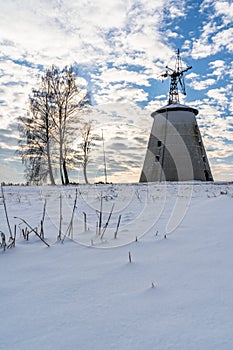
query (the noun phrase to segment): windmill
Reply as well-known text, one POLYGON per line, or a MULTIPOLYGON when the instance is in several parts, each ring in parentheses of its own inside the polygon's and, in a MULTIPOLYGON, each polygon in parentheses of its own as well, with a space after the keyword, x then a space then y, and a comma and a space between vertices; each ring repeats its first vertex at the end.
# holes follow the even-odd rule
POLYGON ((197 123, 196 116, 199 110, 186 105, 180 104, 178 86, 184 95, 186 94, 184 79, 184 73, 192 68, 190 65, 183 69, 179 49, 177 53, 175 68, 173 70, 166 65, 166 72, 161 76, 164 78, 171 77, 168 104, 152 113, 151 115, 154 119, 144 163, 139 182, 172 181, 188 181, 193 180, 208 181, 212 181, 213 179, 199 128, 197 123))
POLYGON ((169 94, 169 99, 168 104, 177 103, 179 103, 179 99, 178 86, 179 84, 181 89, 182 94, 186 95, 186 92, 184 80, 184 76, 183 74, 189 70, 192 69, 192 66, 188 66, 184 69, 182 69, 182 62, 180 56, 180 52, 178 48, 177 53, 176 61, 175 68, 175 69, 170 68, 166 65, 166 72, 160 76, 164 78, 170 77, 171 79, 169 94))

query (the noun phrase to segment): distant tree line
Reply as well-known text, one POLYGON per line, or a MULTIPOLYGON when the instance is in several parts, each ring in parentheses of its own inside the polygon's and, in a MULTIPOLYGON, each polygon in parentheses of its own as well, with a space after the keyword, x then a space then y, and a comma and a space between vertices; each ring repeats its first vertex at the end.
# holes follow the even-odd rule
POLYGON ((76 76, 72 66, 59 70, 56 66, 52 66, 41 78, 38 89, 33 89, 29 99, 29 108, 27 116, 20 117, 18 121, 20 135, 19 148, 18 152, 25 167, 25 175, 28 182, 32 184, 40 184, 48 181, 54 186, 59 175, 61 184, 66 185, 70 183, 69 170, 74 168, 78 162, 83 168, 85 182, 88 183, 87 174, 87 166, 89 159, 89 155, 91 148, 98 136, 92 133, 92 122, 83 119, 88 113, 91 104, 89 94, 83 89, 78 87, 76 80, 76 76), (73 145, 78 135, 78 131, 81 136, 81 141, 79 147, 79 151, 73 145))

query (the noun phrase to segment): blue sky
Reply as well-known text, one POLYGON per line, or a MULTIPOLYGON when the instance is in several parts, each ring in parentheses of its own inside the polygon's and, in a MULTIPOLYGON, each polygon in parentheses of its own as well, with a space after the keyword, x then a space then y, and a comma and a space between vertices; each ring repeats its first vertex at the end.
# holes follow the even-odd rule
MULTIPOLYGON (((103 129, 106 140, 106 154, 109 180, 119 182, 138 181, 153 120, 150 115, 154 110, 166 104, 170 80, 160 81, 166 65, 174 67, 176 50, 180 47, 183 64, 193 66, 192 70, 187 72, 185 77, 187 96, 180 96, 180 101, 199 109, 198 120, 215 180, 233 180, 233 91, 232 87, 233 69, 233 5, 231 1, 217 1, 209 0, 199 1, 147 0, 98 0, 94 1, 80 0, 37 0, 0 0, 1 9, 0 18, 0 153, 1 166, 0 182, 24 181, 22 163, 15 153, 18 140, 17 117, 27 114, 28 95, 33 87, 39 82, 39 78, 45 69, 55 64, 61 67, 72 64, 76 66, 79 72, 79 82, 92 93, 93 108, 89 118, 95 120, 95 132, 101 134, 103 129)), ((89 170, 89 176, 91 181, 102 180, 103 174, 101 144, 93 150, 89 170)), ((81 172, 77 169, 72 173, 75 180, 82 181, 81 172)))

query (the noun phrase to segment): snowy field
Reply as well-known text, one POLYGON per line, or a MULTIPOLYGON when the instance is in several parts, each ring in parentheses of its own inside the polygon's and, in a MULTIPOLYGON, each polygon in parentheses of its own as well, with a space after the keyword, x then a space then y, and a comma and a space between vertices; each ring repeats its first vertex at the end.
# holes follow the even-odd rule
MULTIPOLYGON (((16 245, 13 249, 0 250, 0 271, 1 275, 0 300, 1 304, 0 350, 127 350, 231 350, 233 344, 233 184, 201 183, 178 184, 85 185, 62 187, 3 187, 5 202, 13 234, 16 226, 16 245), (42 219, 45 240, 49 247, 37 236, 41 234, 42 219)), ((4 201, 1 194, 0 203, 0 230, 6 234, 8 245, 9 233, 4 208, 4 201)))

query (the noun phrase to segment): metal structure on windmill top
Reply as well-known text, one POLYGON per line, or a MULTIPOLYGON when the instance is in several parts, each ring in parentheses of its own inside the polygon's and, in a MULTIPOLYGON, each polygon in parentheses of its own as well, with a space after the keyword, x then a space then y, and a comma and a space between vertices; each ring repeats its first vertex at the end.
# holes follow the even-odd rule
POLYGON ((170 84, 168 104, 152 113, 151 115, 154 119, 144 163, 140 178, 140 182, 173 181, 190 181, 194 180, 207 181, 213 181, 211 171, 202 139, 196 119, 196 115, 198 114, 198 110, 186 105, 180 104, 178 86, 184 95, 186 94, 184 79, 184 73, 192 68, 190 65, 183 69, 179 49, 177 53, 175 68, 173 69, 166 66, 166 72, 161 76, 164 78, 170 77, 170 84))
POLYGON ((182 75, 193 67, 191 66, 186 67, 188 68, 182 69, 182 62, 180 56, 180 52, 178 48, 176 60, 175 69, 170 68, 166 66, 167 71, 163 74, 161 76, 165 78, 170 77, 171 79, 168 104, 177 103, 179 103, 179 98, 178 85, 180 85, 181 91, 183 95, 186 95, 185 83, 184 82, 184 75, 182 75))

